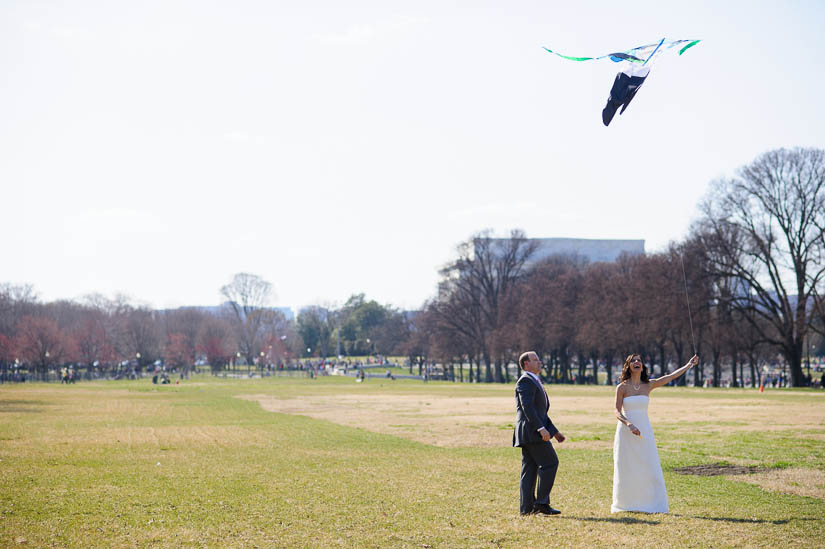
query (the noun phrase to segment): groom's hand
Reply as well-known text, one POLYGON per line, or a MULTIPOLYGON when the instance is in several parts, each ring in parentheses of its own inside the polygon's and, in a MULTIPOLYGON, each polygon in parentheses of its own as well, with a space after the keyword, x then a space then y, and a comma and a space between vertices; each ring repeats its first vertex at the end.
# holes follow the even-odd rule
POLYGON ((554 436, 557 442, 562 443, 566 438, 561 432, 557 432, 554 436))
POLYGON ((539 429, 539 433, 542 438, 543 441, 548 442, 551 440, 551 436, 546 428, 543 427, 539 429))

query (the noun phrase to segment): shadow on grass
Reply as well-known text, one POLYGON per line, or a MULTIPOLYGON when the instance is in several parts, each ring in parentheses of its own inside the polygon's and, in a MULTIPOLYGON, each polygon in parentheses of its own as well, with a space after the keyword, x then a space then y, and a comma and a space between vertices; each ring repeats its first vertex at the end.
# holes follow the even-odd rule
POLYGON ((623 524, 638 524, 657 525, 661 522, 652 520, 647 520, 628 516, 620 517, 586 517, 564 516, 560 516, 556 519, 595 522, 605 522, 623 524))
MULTIPOLYGON (((806 517, 807 518, 797 517, 790 519, 777 519, 773 520, 724 517, 697 516, 689 515, 681 515, 676 513, 668 515, 673 517, 722 522, 745 524, 766 524, 781 525, 786 524, 792 521, 818 521, 822 519, 806 517)), ((559 516, 555 520, 570 520, 592 522, 605 522, 623 524, 635 524, 658 525, 660 521, 637 518, 632 516, 614 517, 587 517, 565 516, 559 516)))
POLYGON ((770 524, 779 525, 786 524, 792 521, 818 521, 822 519, 807 517, 795 517, 791 519, 774 519, 776 520, 762 519, 734 518, 730 517, 719 517, 699 516, 672 514, 671 516, 682 518, 687 518, 712 521, 717 522, 724 522, 746 524, 770 524))

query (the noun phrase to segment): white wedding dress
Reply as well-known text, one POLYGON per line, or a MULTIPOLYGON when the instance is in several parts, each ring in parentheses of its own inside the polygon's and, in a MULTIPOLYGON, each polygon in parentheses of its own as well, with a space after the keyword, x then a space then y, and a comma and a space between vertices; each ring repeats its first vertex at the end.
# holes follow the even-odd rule
POLYGON ((653 431, 648 416, 649 397, 645 395, 636 395, 623 398, 623 415, 640 430, 642 438, 635 435, 622 423, 618 421, 614 442, 614 464, 612 512, 631 511, 640 511, 650 513, 667 513, 669 509, 667 494, 653 431))

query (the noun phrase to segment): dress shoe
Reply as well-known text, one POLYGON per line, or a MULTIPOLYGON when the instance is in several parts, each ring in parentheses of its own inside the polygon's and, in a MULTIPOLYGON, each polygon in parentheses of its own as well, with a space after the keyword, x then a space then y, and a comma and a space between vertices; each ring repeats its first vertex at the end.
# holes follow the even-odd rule
POLYGON ((553 508, 548 504, 535 504, 533 513, 539 514, 552 515, 557 515, 561 513, 561 511, 553 508))
POLYGON ((526 516, 535 514, 537 512, 534 510, 532 510, 528 512, 524 512, 520 511, 520 515, 522 516, 526 516))

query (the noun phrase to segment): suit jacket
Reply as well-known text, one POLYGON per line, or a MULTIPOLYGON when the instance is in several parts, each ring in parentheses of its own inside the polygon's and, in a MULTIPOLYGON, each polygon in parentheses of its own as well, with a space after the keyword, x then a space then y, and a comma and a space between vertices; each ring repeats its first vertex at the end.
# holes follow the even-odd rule
POLYGON ((552 437, 558 432, 548 415, 549 407, 549 402, 545 391, 539 383, 526 373, 523 373, 516 383, 515 393, 516 409, 516 421, 514 427, 513 446, 523 446, 523 445, 543 442, 538 430, 542 427, 546 428, 552 437))

